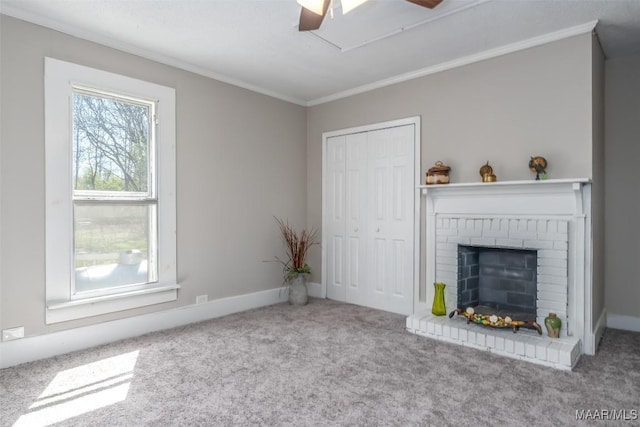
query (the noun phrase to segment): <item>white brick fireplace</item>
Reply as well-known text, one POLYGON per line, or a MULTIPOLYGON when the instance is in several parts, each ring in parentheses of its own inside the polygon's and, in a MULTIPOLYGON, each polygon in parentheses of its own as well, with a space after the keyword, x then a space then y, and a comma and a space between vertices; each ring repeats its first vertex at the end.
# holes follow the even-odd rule
POLYGON ((571 369, 583 353, 594 354, 596 338, 591 327, 591 266, 590 215, 591 203, 590 182, 585 179, 509 182, 437 185, 421 187, 426 198, 426 290, 416 286, 414 313, 407 318, 407 329, 416 334, 480 349, 561 369, 571 369), (522 329, 516 334, 506 329, 497 329, 467 323, 464 317, 433 316, 430 311, 434 293, 432 282, 446 282, 445 301, 448 313, 458 307, 458 245, 492 248, 525 249, 537 251, 537 280, 536 321, 543 327, 543 335, 539 336, 535 331, 522 329), (561 339, 548 338, 544 326, 544 318, 551 312, 556 313, 562 321, 561 339))

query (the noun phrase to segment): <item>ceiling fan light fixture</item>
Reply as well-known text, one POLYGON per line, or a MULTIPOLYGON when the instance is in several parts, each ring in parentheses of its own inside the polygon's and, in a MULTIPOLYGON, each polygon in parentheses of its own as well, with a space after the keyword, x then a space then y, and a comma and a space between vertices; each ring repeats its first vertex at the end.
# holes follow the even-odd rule
POLYGON ((341 4, 342 12, 343 14, 347 14, 349 12, 367 1, 368 0, 341 0, 341 4))
POLYGON ((298 5, 299 4, 306 9, 318 15, 323 15, 323 8, 325 0, 297 0, 298 5))

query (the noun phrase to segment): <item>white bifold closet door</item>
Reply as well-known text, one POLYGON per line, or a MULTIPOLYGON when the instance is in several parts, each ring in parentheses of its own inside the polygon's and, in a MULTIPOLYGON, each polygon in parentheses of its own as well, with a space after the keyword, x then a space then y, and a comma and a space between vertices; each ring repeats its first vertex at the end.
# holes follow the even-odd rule
POLYGON ((324 179, 326 203, 325 208, 326 281, 328 298, 403 314, 410 314, 413 308, 414 260, 414 156, 415 132, 414 125, 405 125, 377 130, 336 136, 327 138, 325 175, 324 179))

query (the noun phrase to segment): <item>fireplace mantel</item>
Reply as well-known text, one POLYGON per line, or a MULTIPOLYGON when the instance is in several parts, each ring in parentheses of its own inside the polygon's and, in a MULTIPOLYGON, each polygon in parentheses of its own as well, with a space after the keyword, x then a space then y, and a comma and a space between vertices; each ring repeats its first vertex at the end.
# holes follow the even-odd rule
MULTIPOLYGON (((449 330, 446 319, 434 318, 435 326, 442 324, 445 328, 432 328, 429 318, 433 295, 432 283, 438 281, 448 283, 447 310, 456 309, 455 298, 457 286, 457 253, 453 248, 460 244, 519 249, 536 249, 543 264, 538 269, 538 282, 543 285, 539 294, 538 324, 544 319, 543 313, 557 309, 564 321, 563 362, 556 358, 557 341, 539 341, 531 357, 531 350, 525 356, 489 347, 483 349, 558 367, 571 368, 581 353, 595 354, 596 334, 592 331, 591 268, 591 183, 587 178, 532 181, 509 181, 490 183, 465 183, 418 186, 425 197, 425 282, 426 288, 415 287, 414 314, 407 319, 407 327, 413 332, 435 338, 457 341, 451 337, 431 336, 430 331, 449 330)), ((491 337, 491 332, 481 331, 482 336, 491 337)))

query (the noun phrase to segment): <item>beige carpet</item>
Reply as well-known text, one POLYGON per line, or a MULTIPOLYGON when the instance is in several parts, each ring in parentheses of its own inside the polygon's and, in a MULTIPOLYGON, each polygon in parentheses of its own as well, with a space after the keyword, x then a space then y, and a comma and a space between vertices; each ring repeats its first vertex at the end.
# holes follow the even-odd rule
MULTIPOLYGON (((640 334, 607 329, 599 354, 593 357, 583 357, 575 372, 563 372, 405 333, 403 316, 325 300, 312 299, 308 306, 298 308, 283 304, 259 309, 28 364, 0 370, 0 425, 37 425, 48 424, 85 426, 310 425, 470 425, 549 426, 576 425, 576 410, 602 416, 601 410, 614 411, 630 419, 640 411, 640 334)), ((615 423, 638 426, 639 420, 615 423)))

